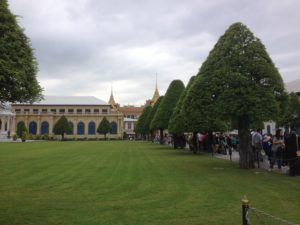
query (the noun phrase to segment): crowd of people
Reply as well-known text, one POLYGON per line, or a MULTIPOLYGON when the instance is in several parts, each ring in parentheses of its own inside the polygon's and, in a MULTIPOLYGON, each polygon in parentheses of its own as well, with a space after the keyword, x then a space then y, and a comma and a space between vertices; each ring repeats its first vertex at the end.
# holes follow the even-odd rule
MULTIPOLYGON (((258 167, 264 167, 270 170, 276 169, 281 170, 283 167, 288 170, 290 175, 300 175, 300 137, 297 136, 296 132, 292 130, 291 133, 285 132, 284 134, 282 129, 278 129, 275 135, 267 134, 262 135, 261 130, 251 131, 250 141, 252 149, 252 156, 258 167)), ((195 153, 199 151, 222 154, 231 156, 233 151, 239 151, 238 147, 239 141, 237 134, 225 134, 221 132, 200 132, 195 135, 190 134, 170 135, 165 134, 164 139, 165 144, 173 145, 174 148, 188 148, 195 153)), ((155 136, 154 142, 159 142, 159 136, 155 136)))
POLYGON ((300 138, 293 129, 290 133, 286 132, 284 133, 282 129, 278 129, 275 135, 268 134, 262 135, 260 130, 254 131, 251 132, 251 143, 253 152, 255 156, 258 167, 259 167, 261 162, 265 167, 269 167, 269 170, 276 168, 280 170, 284 167, 288 167, 290 175, 300 175, 300 142, 300 138))

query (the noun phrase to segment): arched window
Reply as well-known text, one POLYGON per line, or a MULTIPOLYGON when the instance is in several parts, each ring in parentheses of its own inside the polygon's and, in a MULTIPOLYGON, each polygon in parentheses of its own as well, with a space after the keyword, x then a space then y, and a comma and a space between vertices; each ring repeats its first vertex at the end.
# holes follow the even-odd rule
POLYGON ((8 129, 7 130, 8 126, 7 128, 7 122, 5 122, 5 125, 4 130, 7 131, 8 129))
POLYGON ((111 122, 111 134, 117 134, 117 123, 115 122, 111 122))
POLYGON ((94 135, 95 133, 95 123, 94 122, 90 122, 88 125, 88 134, 90 135, 94 135))
POLYGON ((30 121, 29 128, 29 133, 32 134, 36 135, 37 131, 37 123, 33 121, 31 123, 30 121))
POLYGON ((44 134, 49 134, 49 123, 47 121, 43 121, 45 122, 42 122, 41 127, 41 132, 42 136, 44 134))
POLYGON ((79 122, 77 125, 77 134, 80 135, 84 135, 85 131, 84 133, 84 123, 83 122, 79 122))
POLYGON ((70 128, 71 128, 71 132, 66 133, 70 135, 74 134, 74 126, 73 122, 69 121, 68 123, 70 128))
POLYGON ((17 129, 20 129, 22 123, 23 123, 25 122, 22 121, 18 122, 17 127, 17 129))

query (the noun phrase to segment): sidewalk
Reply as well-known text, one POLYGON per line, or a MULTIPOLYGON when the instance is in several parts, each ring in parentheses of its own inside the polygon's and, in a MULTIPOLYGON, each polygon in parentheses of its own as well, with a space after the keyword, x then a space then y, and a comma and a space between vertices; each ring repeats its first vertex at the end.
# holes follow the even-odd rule
MULTIPOLYGON (((280 174, 287 175, 289 174, 289 167, 287 166, 282 166, 282 168, 280 169, 276 168, 278 167, 276 166, 275 165, 273 169, 270 169, 270 165, 268 160, 264 161, 266 162, 260 162, 260 168, 257 168, 257 163, 255 163, 255 168, 257 169, 261 169, 266 170, 270 172, 275 172, 280 174)), ((235 162, 239 162, 239 152, 235 151, 233 151, 232 154, 232 161, 235 162)), ((220 158, 226 160, 230 160, 230 157, 228 153, 227 155, 221 154, 214 154, 214 157, 220 158)))
MULTIPOLYGON (((235 162, 239 162, 239 153, 240 152, 234 151, 232 153, 232 161, 235 162)), ((214 155, 215 157, 227 160, 230 160, 230 156, 229 154, 225 155, 223 154, 219 154, 215 153, 214 155)))

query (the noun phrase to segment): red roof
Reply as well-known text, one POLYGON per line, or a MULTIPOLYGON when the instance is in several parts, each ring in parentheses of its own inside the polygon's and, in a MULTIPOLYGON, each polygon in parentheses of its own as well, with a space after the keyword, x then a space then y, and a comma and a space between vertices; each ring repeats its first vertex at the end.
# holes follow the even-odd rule
POLYGON ((120 107, 119 110, 123 113, 140 113, 142 112, 144 108, 142 107, 120 107))

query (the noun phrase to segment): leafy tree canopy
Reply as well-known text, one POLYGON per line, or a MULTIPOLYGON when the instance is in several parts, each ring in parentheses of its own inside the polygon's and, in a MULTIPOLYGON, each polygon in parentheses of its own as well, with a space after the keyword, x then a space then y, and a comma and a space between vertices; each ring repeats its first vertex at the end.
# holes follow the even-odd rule
POLYGON ((28 132, 28 131, 24 122, 22 121, 18 123, 17 127, 17 131, 16 132, 19 137, 22 137, 23 132, 28 132))
POLYGON ((58 135, 62 135, 62 139, 64 136, 64 134, 69 133, 71 133, 72 130, 68 122, 67 118, 64 115, 60 117, 60 118, 55 124, 53 128, 53 130, 54 134, 58 135))
POLYGON ((42 90, 36 78, 37 70, 38 72, 37 62, 34 56, 29 39, 25 36, 23 29, 21 29, 17 23, 16 16, 12 14, 8 8, 7 0, 1 0, 0 3, 0 75, 0 102, 33 102, 41 99, 41 94, 42 90))
POLYGON ((180 97, 181 93, 183 92, 185 87, 184 86, 183 82, 180 80, 175 80, 173 81, 172 81, 168 88, 164 98, 162 100, 153 119, 151 123, 151 127, 154 129, 167 129, 168 127, 169 120, 172 114, 177 102, 180 97))
POLYGON ((150 113, 151 113, 152 108, 149 104, 149 106, 146 106, 143 111, 138 120, 136 127, 135 132, 141 134, 147 134, 147 130, 148 130, 146 127, 146 121, 150 113))
POLYGON ((97 131, 100 135, 101 134, 107 135, 106 134, 111 132, 111 125, 105 116, 100 123, 97 129, 97 131))
POLYGON ((169 121, 168 127, 168 131, 171 133, 175 134, 176 133, 183 133, 186 131, 187 131, 185 120, 185 116, 183 113, 182 107, 183 101, 189 90, 195 78, 195 76, 192 76, 189 81, 188 85, 187 86, 182 93, 174 109, 171 117, 169 121))
POLYGON ((239 132, 241 153, 240 151, 240 164, 241 168, 251 168, 254 166, 253 159, 254 157, 249 147, 249 129, 252 124, 258 124, 261 122, 272 119, 276 121, 283 115, 283 111, 286 100, 286 94, 281 76, 268 54, 264 46, 261 42, 246 26, 241 23, 235 23, 230 26, 223 36, 222 35, 203 64, 184 101, 183 108, 184 112, 188 119, 188 127, 195 132, 203 130, 216 130, 224 123, 236 121, 239 132))
POLYGON ((290 93, 288 97, 289 97, 288 105, 288 109, 282 122, 282 126, 283 125, 294 128, 300 128, 300 101, 298 96, 294 93, 290 93))
POLYGON ((151 110, 151 111, 148 116, 145 123, 146 133, 149 133, 153 131, 153 128, 151 127, 151 123, 154 117, 161 102, 164 96, 160 96, 156 102, 151 110))
POLYGON ((191 130, 198 131, 204 128, 206 129, 217 128, 222 125, 223 121, 228 121, 235 120, 242 117, 250 120, 250 122, 260 122, 272 119, 277 120, 281 109, 281 100, 284 100, 286 95, 282 79, 276 67, 275 67, 264 46, 252 33, 246 26, 241 23, 235 23, 221 36, 217 43, 203 64, 187 96, 184 101, 183 108, 189 120, 189 125, 191 130))

